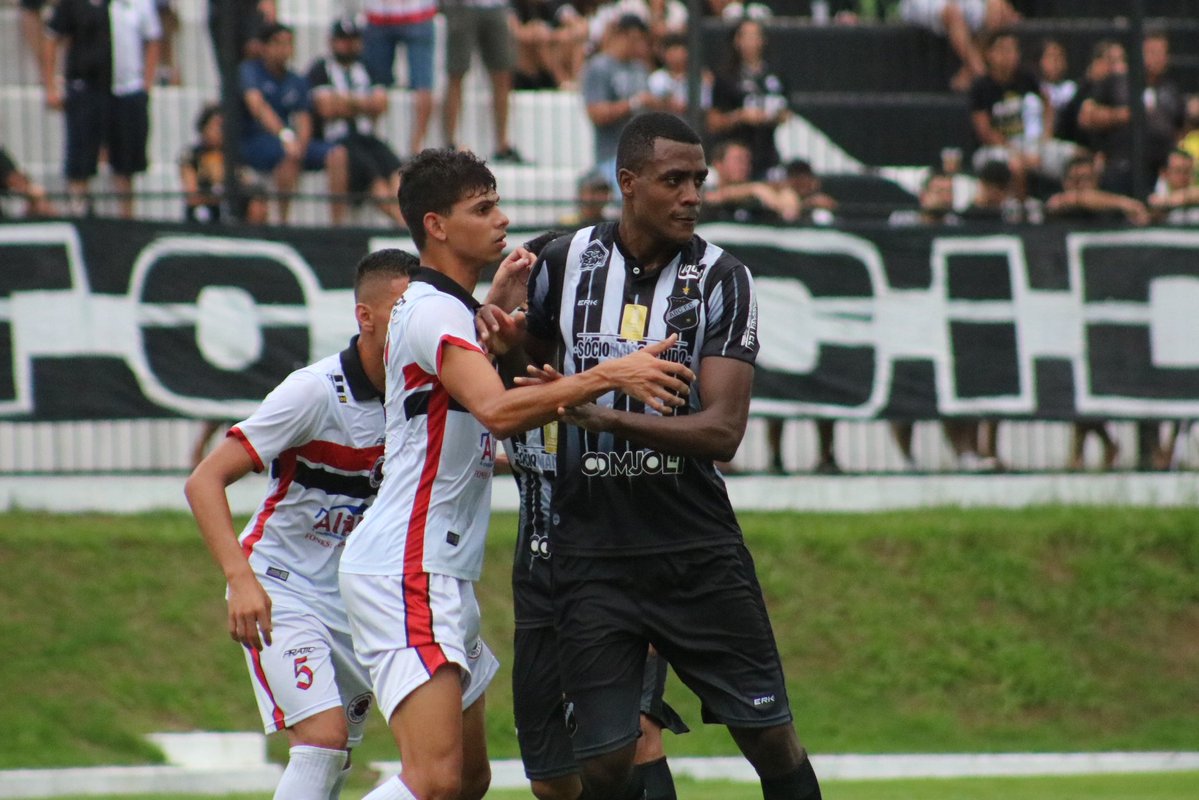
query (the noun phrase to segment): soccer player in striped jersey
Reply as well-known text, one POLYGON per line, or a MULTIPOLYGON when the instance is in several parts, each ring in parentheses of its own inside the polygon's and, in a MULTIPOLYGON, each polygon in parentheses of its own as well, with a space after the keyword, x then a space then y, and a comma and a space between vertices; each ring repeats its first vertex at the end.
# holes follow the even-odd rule
POLYGON ((555 419, 560 407, 577 405, 617 389, 664 413, 684 402, 691 370, 657 358, 674 343, 668 340, 567 379, 508 390, 477 341, 474 290, 483 267, 498 260, 505 248, 508 219, 501 210, 494 175, 473 153, 426 149, 404 166, 398 199, 421 258, 422 266, 391 314, 385 360, 387 425, 383 484, 377 500, 347 545, 339 570, 357 656, 369 669, 376 696, 402 754, 402 773, 366 795, 369 800, 474 800, 485 793, 490 781, 483 715, 484 691, 495 672, 495 660, 479 635, 479 612, 473 585, 479 576, 490 507, 490 481, 498 441, 555 419))
POLYGON ((707 169, 700 138, 683 120, 668 114, 646 113, 632 120, 621 132, 616 171, 623 202, 621 220, 584 228, 545 247, 530 279, 526 346, 555 353, 561 381, 639 348, 673 342, 663 357, 689 366, 698 377, 685 406, 669 417, 620 392, 607 393, 596 402, 568 410, 558 434, 550 545, 553 551, 553 607, 562 682, 577 725, 572 741, 587 798, 638 799, 643 791, 633 765, 642 674, 647 644, 654 647, 701 700, 705 721, 724 724, 759 775, 765 800, 819 800, 819 783, 793 726, 780 660, 755 570, 715 462, 733 458, 745 431, 758 344, 754 283, 744 263, 694 233, 707 169))
POLYGON ((338 584, 338 563, 346 541, 374 499, 381 479, 384 429, 384 346, 390 310, 420 263, 412 254, 392 249, 369 254, 357 266, 354 290, 359 333, 345 350, 292 373, 194 469, 184 488, 202 536, 226 578, 229 633, 243 647, 266 733, 286 730, 291 747, 289 761, 275 793, 276 800, 337 800, 349 768, 349 749, 360 741, 371 699, 369 675, 355 657, 338 584), (270 468, 269 492, 239 537, 235 531, 225 489, 251 471, 261 472, 270 468))
MULTIPOLYGON (((512 576, 515 627, 512 681, 514 715, 521 758, 535 798, 539 800, 578 800, 583 789, 571 746, 572 719, 564 698, 559 674, 550 577, 550 512, 557 457, 558 421, 554 421, 504 440, 508 462, 519 489, 520 507, 512 576)), ((641 701, 641 734, 634 759, 646 785, 646 800, 675 800, 676 791, 662 745, 663 727, 679 735, 689 729, 663 698, 667 667, 665 660, 652 651, 645 663, 641 701)), ((490 337, 497 312, 522 306, 527 302, 525 280, 516 280, 501 267, 486 301, 492 307, 485 312, 482 334, 490 337)), ((561 232, 547 232, 523 245, 535 256, 561 232)), ((518 354, 501 366, 501 373, 524 374, 526 360, 518 354)))

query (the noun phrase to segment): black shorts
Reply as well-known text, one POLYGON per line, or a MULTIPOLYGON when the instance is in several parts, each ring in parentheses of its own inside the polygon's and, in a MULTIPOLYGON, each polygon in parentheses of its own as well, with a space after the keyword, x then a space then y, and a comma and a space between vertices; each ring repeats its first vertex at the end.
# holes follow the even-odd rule
POLYGON ((349 165, 349 188, 352 193, 363 193, 369 190, 373 182, 381 178, 389 180, 400 168, 400 160, 385 142, 373 136, 353 135, 344 139, 341 143, 346 148, 349 165))
POLYGON ((638 730, 636 710, 647 642, 653 644, 687 686, 701 699, 703 720, 735 727, 771 727, 792 721, 779 655, 751 558, 743 544, 737 543, 655 555, 611 558, 554 554, 554 601, 560 671, 567 700, 573 707, 577 728, 572 741, 576 758, 589 758, 617 750, 636 739, 638 730))
POLYGON ((147 167, 146 149, 149 130, 148 96, 144 91, 122 96, 113 95, 110 91, 72 85, 68 89, 65 107, 66 133, 66 177, 73 180, 84 180, 96 175, 99 151, 102 145, 106 147, 110 166, 114 173, 125 177, 145 171, 147 167))
MULTIPOLYGON (((513 702, 519 748, 526 775, 530 780, 547 781, 579 772, 570 742, 576 728, 573 712, 564 701, 561 681, 559 677, 557 636, 551 626, 516 629, 513 662, 513 702)), ((667 668, 665 659, 651 655, 642 662, 640 711, 661 726, 677 734, 687 733, 688 729, 676 712, 663 699, 667 668)))

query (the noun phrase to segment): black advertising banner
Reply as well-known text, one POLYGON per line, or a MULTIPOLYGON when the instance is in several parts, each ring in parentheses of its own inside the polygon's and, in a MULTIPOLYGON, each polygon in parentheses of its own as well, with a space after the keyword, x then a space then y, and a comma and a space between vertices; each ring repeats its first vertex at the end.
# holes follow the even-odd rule
MULTIPOLYGON (((975 416, 1058 419, 1092 416, 1118 418, 1199 417, 1199 230, 1036 228, 777 228, 718 224, 701 227, 699 234, 739 256, 755 274, 762 346, 755 384, 754 413, 843 418, 975 416)), ((413 247, 407 236, 356 230, 195 228, 177 225, 92 220, 0 225, 0 419, 67 420, 184 416, 240 419, 292 369, 342 348, 353 331, 352 271, 360 256, 379 247, 413 247)))

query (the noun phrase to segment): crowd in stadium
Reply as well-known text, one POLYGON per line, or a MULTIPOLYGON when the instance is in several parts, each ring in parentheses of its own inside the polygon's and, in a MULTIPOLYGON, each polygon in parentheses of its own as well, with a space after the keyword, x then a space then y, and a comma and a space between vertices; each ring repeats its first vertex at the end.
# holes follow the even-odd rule
MULTIPOLYGON (((399 163, 426 145, 434 113, 434 16, 446 17, 445 90, 440 106, 443 137, 453 146, 461 108, 463 81, 476 50, 489 75, 495 163, 536 164, 508 134, 511 91, 581 91, 595 135, 594 168, 579 179, 580 202, 592 210, 596 174, 611 182, 614 139, 630 117, 652 109, 688 113, 687 6, 679 0, 618 0, 606 3, 533 0, 436 4, 436 0, 365 0, 358 15, 329 21, 328 54, 305 66, 293 63, 293 34, 272 0, 209 0, 208 25, 218 65, 235 50, 238 104, 237 187, 226 187, 224 124, 217 96, 195 119, 195 139, 179 156, 179 183, 186 197, 182 216, 191 221, 214 221, 223 213, 248 223, 289 220, 289 200, 304 170, 326 175, 331 224, 345 223, 348 197, 371 198, 386 220, 404 225, 394 201, 399 163), (396 54, 406 57, 406 85, 416 96, 404 146, 376 134, 396 80, 396 54)), ((1007 0, 905 0, 901 2, 835 2, 829 24, 851 25, 882 16, 943 34, 962 65, 948 83, 968 97, 975 148, 964 164, 960 148, 946 147, 941 172, 969 172, 980 182, 976 203, 939 216, 926 207, 897 215, 894 220, 1002 218, 1005 222, 1095 218, 1139 224, 1196 221, 1195 159, 1199 154, 1199 96, 1187 96, 1171 78, 1168 30, 1148 30, 1143 49, 1147 142, 1143 152, 1150 185, 1134 196, 1128 59, 1122 42, 1107 37, 1095 43, 1089 64, 1068 64, 1062 43, 1046 37, 1035 52, 1022 52, 1014 31, 1022 16, 1007 0)), ((25 199, 29 215, 89 213, 88 187, 102 160, 111 170, 122 216, 132 216, 135 177, 146 169, 149 97, 154 86, 190 80, 176 56, 178 22, 170 0, 141 0, 113 18, 112 33, 94 23, 95 6, 75 0, 22 0, 26 42, 40 63, 47 107, 65 110, 67 203, 51 203, 42 187, 4 153, 4 190, 25 199)), ((705 57, 700 98, 712 175, 706 200, 708 218, 752 222, 828 224, 836 218, 838 202, 802 158, 781 165, 775 130, 791 115, 787 82, 765 57, 773 13, 767 5, 712 1, 707 8, 730 25, 725 50, 705 57)))

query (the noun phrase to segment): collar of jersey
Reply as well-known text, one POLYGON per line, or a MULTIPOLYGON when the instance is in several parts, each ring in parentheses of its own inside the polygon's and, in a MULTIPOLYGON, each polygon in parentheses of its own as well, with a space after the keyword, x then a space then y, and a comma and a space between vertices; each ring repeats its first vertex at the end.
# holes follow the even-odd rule
POLYGON ((351 339, 348 347, 339 354, 343 372, 355 400, 361 402, 382 398, 382 394, 377 390, 366 375, 357 347, 359 336, 355 334, 351 339))
POLYGON ((421 266, 410 280, 428 283, 439 291, 450 295, 459 300, 473 315, 482 306, 473 296, 451 278, 443 273, 428 267, 421 266))
POLYGON ((613 235, 613 242, 625 261, 625 267, 626 279, 634 282, 648 280, 652 278, 656 280, 661 271, 669 266, 679 259, 681 254, 691 246, 690 242, 686 245, 679 248, 678 252, 661 267, 652 271, 641 269, 642 274, 638 275, 633 272, 634 267, 641 268, 641 263, 625 246, 619 234, 619 228, 614 226, 613 235))

